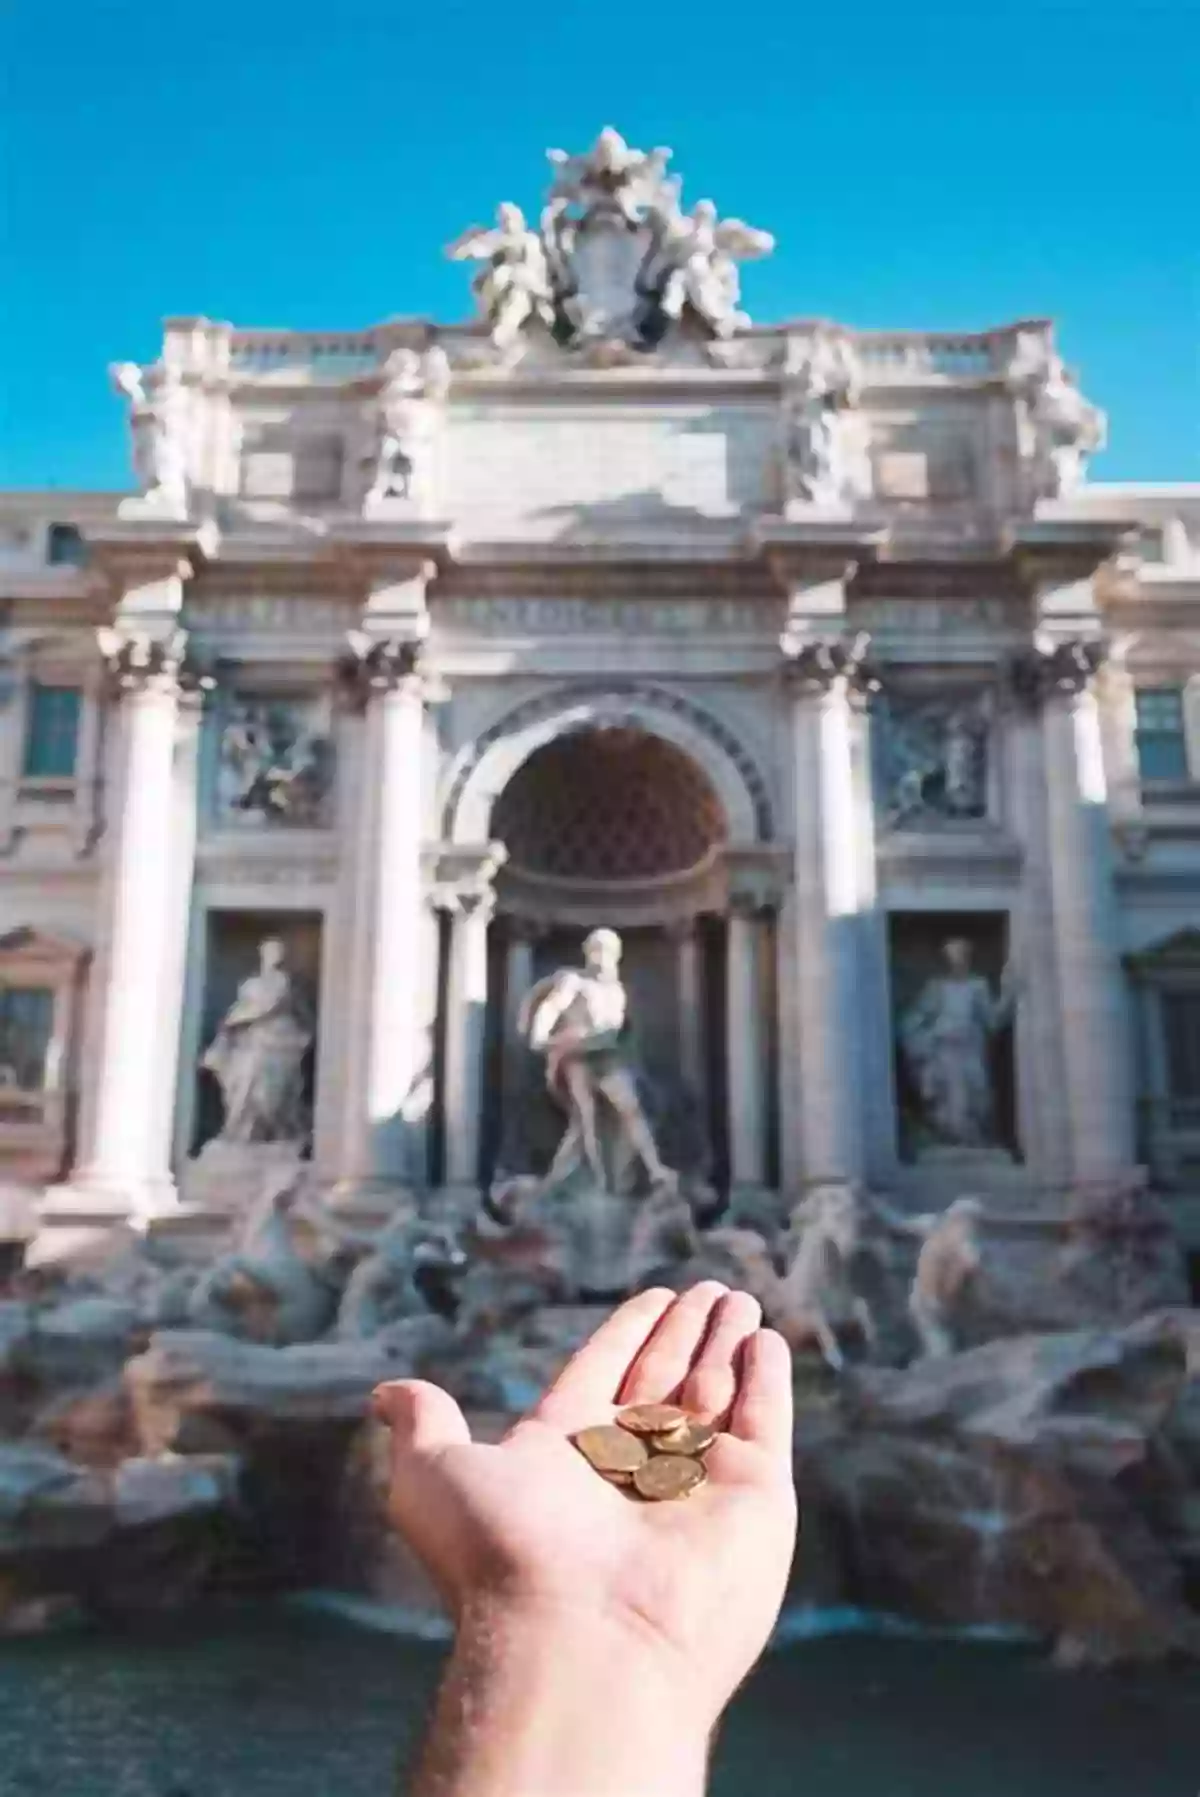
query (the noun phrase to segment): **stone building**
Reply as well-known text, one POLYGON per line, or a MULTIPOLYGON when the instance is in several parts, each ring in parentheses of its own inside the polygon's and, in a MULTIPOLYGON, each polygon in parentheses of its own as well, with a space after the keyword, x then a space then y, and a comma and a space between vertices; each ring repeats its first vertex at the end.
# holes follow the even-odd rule
POLYGON ((455 1205, 545 1161, 560 1126, 517 1024, 521 996, 599 923, 620 931, 648 1107, 668 1161, 741 1215, 786 1207, 810 1185, 847 1181, 914 1198, 974 1191, 1019 1209, 1149 1177, 1200 1246, 1200 487, 1101 485, 1084 478, 1104 429, 1039 320, 957 334, 753 325, 739 309, 738 262, 770 252, 767 234, 682 202, 664 150, 641 154, 607 131, 585 155, 559 155, 536 227, 511 205, 449 252, 478 264, 476 322, 303 333, 170 319, 156 364, 112 370, 130 408, 138 494, 0 494, 5 683, 0 722, 0 1145, 10 1235, 56 1221, 165 1218, 234 1205, 274 1162, 301 1156, 334 1201, 385 1211, 400 1195, 455 1205), (238 1091, 239 1018, 264 1032, 238 1091))

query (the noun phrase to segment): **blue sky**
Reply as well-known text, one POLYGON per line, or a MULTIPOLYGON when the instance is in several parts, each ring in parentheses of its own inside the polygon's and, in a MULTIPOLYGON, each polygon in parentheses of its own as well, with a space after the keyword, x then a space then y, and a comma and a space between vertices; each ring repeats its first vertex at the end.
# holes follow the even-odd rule
POLYGON ((1200 10, 1183 0, 1126 3, 844 5, 808 10, 795 0, 736 5, 518 8, 475 0, 412 7, 374 0, 178 4, 178 0, 6 0, 0 21, 0 485, 119 486, 127 481, 121 407, 106 389, 109 360, 153 357, 162 315, 199 312, 245 324, 348 327, 403 313, 457 319, 468 312, 467 271, 443 260, 443 245, 505 197, 533 206, 546 180, 545 147, 584 148, 606 122, 640 145, 672 144, 687 199, 703 197, 777 235, 775 257, 747 271, 746 302, 757 320, 822 315, 865 326, 978 328, 1020 316, 1052 315, 1089 394, 1110 410, 1112 448, 1093 465, 1096 479, 1200 480, 1200 134, 1196 125, 1200 10))

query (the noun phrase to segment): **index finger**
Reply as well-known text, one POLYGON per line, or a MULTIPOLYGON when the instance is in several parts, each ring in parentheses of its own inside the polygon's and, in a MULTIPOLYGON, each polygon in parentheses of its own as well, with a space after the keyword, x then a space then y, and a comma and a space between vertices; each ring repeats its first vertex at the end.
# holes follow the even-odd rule
POLYGON ((618 1307, 571 1358, 533 1410, 534 1417, 567 1430, 604 1419, 603 1411, 615 1404, 620 1387, 634 1359, 677 1295, 667 1288, 652 1288, 634 1296, 618 1307))

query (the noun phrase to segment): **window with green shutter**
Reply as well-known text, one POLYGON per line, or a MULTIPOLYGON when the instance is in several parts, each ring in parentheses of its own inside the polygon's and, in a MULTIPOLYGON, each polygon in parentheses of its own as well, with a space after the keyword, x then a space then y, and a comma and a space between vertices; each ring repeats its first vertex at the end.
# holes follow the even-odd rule
POLYGON ((45 684, 35 681, 30 690, 22 771, 29 778, 73 778, 76 766, 82 697, 80 688, 45 684))

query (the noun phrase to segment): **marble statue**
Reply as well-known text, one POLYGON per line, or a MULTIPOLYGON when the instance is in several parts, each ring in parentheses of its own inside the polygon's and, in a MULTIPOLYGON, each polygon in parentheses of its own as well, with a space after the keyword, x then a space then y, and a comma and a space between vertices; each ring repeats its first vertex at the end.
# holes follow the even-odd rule
POLYGON ((247 1215, 231 1249, 217 1258, 201 1275, 192 1290, 187 1307, 190 1325, 280 1347, 317 1340, 332 1324, 338 1300, 338 1282, 326 1268, 300 1251, 296 1237, 296 1224, 313 1226, 313 1220, 304 1213, 296 1186, 292 1181, 269 1185, 247 1215))
POLYGON ((699 200, 687 215, 673 205, 652 217, 656 241, 642 282, 663 322, 676 324, 688 311, 717 339, 725 339, 749 324, 748 316, 737 307, 741 292, 736 261, 765 256, 775 247, 772 235, 735 219, 720 220, 713 201, 699 200))
POLYGON ((980 699, 938 698, 920 701, 891 700, 884 735, 886 763, 884 782, 887 820, 891 825, 910 826, 927 818, 967 820, 985 817, 987 809, 987 712, 980 699))
POLYGON ((455 1232, 447 1226, 414 1218, 406 1213, 398 1216, 370 1237, 358 1237, 369 1249, 349 1276, 338 1310, 335 1333, 339 1340, 366 1340, 394 1323, 428 1315, 431 1303, 419 1280, 426 1269, 456 1273, 464 1269, 468 1261, 455 1232))
POLYGON ((909 1311, 926 1357, 941 1357, 954 1352, 957 1345, 954 1332, 955 1314, 967 1286, 983 1265, 979 1227, 985 1211, 978 1199, 962 1198, 953 1201, 943 1214, 919 1219, 924 1233, 909 1299, 909 1311))
POLYGON ((648 152, 633 148, 609 126, 585 154, 547 151, 554 174, 536 232, 515 205, 501 205, 494 228, 473 227, 447 249, 452 260, 475 259, 487 264, 472 284, 495 347, 506 361, 515 357, 521 334, 540 321, 561 346, 610 361, 629 360, 630 351, 655 349, 672 326, 689 316, 716 345, 731 337, 749 322, 739 307, 738 261, 769 254, 774 238, 735 219, 720 220, 713 202, 704 199, 686 213, 680 206, 680 181, 665 172, 672 152, 663 146, 648 152))
POLYGON ((329 742, 285 706, 249 703, 240 704, 221 730, 217 784, 218 810, 223 819, 236 824, 283 824, 309 828, 321 824, 329 785, 329 742))
POLYGON ((586 212, 595 208, 612 210, 627 227, 634 230, 642 221, 647 208, 660 205, 666 192, 674 191, 676 183, 668 181, 665 170, 673 151, 660 146, 648 153, 630 147, 613 127, 605 127, 590 150, 582 154, 571 154, 555 148, 546 152, 555 172, 548 198, 550 207, 574 205, 586 212))
POLYGON ((115 388, 129 401, 134 472, 144 501, 174 516, 187 516, 186 408, 188 399, 177 371, 159 364, 143 369, 135 363, 114 363, 110 371, 115 388))
POLYGON ((1105 446, 1108 424, 1104 412, 1086 399, 1048 339, 1041 332, 1019 331, 1006 372, 1006 383, 1021 404, 1019 428, 1021 454, 1032 466, 1036 498, 1052 500, 1068 498, 1084 484, 1088 457, 1105 446))
POLYGON ((860 407, 862 372, 852 344, 842 335, 822 329, 814 331, 797 365, 787 372, 786 427, 786 497, 817 505, 837 508, 870 496, 873 484, 869 453, 869 427, 860 407))
POLYGON ((518 1025, 533 1051, 545 1057, 547 1086, 567 1112, 568 1123, 544 1183, 547 1191, 559 1186, 581 1167, 587 1168, 600 1192, 625 1191, 639 1162, 653 1187, 674 1187, 676 1176, 662 1161, 638 1094, 636 1075, 628 1058, 628 1002, 619 972, 622 944, 616 932, 597 928, 583 942, 584 967, 561 969, 533 986, 523 1001, 518 1025))
POLYGON ((958 1350, 956 1323, 965 1293, 983 1265, 981 1227, 986 1213, 982 1202, 973 1196, 956 1199, 942 1212, 907 1216, 897 1212, 878 1197, 872 1198, 872 1209, 892 1231, 921 1242, 907 1301, 908 1312, 918 1338, 921 1354, 924 1358, 943 1358, 958 1350))
POLYGON ((224 1106, 224 1118, 218 1141, 239 1144, 300 1141, 307 1128, 303 1083, 303 1060, 312 1040, 312 1031, 303 1017, 293 983, 284 967, 285 947, 278 939, 268 938, 259 945, 260 971, 241 982, 236 999, 223 1018, 213 1040, 201 1058, 201 1066, 218 1078, 224 1106))
POLYGON ((523 213, 516 205, 505 202, 498 207, 495 227, 472 226, 446 249, 452 260, 477 260, 486 264, 472 284, 481 313, 488 322, 493 345, 504 354, 515 350, 522 330, 532 321, 539 321, 550 331, 556 322, 556 305, 544 241, 538 232, 528 229, 523 213))
POLYGON ((920 1095, 923 1119, 939 1144, 963 1148, 995 1148, 992 1081, 988 1065, 991 1038, 1010 1018, 1015 998, 1010 971, 1005 968, 999 995, 993 995, 986 977, 971 971, 972 945, 963 938, 947 939, 942 949, 947 971, 928 979, 900 1022, 900 1044, 920 1095))
POLYGON ((862 1246, 863 1216, 861 1203, 853 1188, 839 1184, 817 1188, 793 1210, 791 1225, 792 1248, 778 1292, 776 1325, 794 1348, 815 1340, 826 1365, 841 1371, 846 1361, 839 1341, 839 1331, 854 1324, 870 1349, 876 1344, 877 1332, 870 1305, 853 1283, 853 1263, 862 1246))
POLYGON ((374 405, 376 440, 368 501, 415 498, 422 463, 428 456, 432 431, 432 406, 446 397, 450 379, 450 365, 444 350, 436 344, 422 354, 406 346, 393 349, 384 364, 383 382, 374 405))

